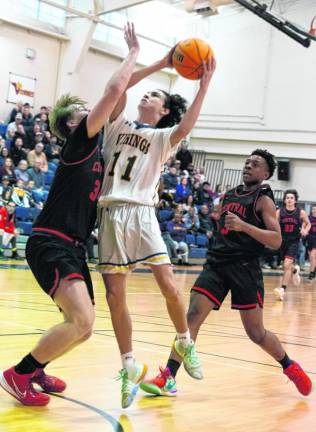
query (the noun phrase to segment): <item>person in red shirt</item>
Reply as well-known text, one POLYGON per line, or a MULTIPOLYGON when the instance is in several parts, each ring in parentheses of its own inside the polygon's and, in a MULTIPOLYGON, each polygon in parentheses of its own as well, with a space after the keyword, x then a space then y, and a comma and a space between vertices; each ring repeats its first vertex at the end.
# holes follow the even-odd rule
POLYGON ((3 247, 8 246, 10 242, 12 246, 12 259, 20 259, 21 257, 17 254, 16 240, 19 233, 15 226, 15 210, 16 206, 14 202, 9 201, 6 205, 0 208, 0 259, 5 259, 3 251, 3 247))

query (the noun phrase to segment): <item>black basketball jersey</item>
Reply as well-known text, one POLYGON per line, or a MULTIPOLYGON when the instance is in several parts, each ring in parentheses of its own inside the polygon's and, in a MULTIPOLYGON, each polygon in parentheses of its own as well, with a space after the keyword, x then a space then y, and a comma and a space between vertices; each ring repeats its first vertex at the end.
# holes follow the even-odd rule
POLYGON ((280 210, 280 214, 279 218, 282 236, 283 240, 288 241, 286 240, 294 241, 300 239, 300 230, 302 223, 300 215, 301 209, 297 207, 292 211, 287 210, 284 206, 280 210))
POLYGON ((98 142, 98 134, 92 138, 88 138, 87 131, 87 116, 80 123, 74 132, 67 140, 62 150, 59 164, 46 202, 42 211, 36 220, 33 226, 34 233, 40 232, 49 233, 69 237, 84 242, 86 241, 94 227, 96 219, 97 201, 102 182, 103 167, 98 142))
POLYGON ((309 238, 313 238, 316 239, 316 217, 314 217, 311 215, 310 214, 309 218, 311 225, 311 226, 308 236, 309 238))
POLYGON ((273 193, 269 185, 265 184, 252 191, 243 191, 243 186, 241 185, 227 192, 225 195, 222 203, 221 214, 219 221, 219 228, 214 237, 214 240, 209 249, 207 255, 207 260, 214 263, 223 264, 238 260, 244 260, 253 259, 260 256, 263 252, 265 246, 261 243, 254 239, 244 232, 230 231, 225 227, 225 217, 228 211, 235 214, 247 223, 255 226, 264 229, 265 225, 260 215, 256 211, 256 204, 259 197, 265 195, 269 197, 274 201, 273 193))

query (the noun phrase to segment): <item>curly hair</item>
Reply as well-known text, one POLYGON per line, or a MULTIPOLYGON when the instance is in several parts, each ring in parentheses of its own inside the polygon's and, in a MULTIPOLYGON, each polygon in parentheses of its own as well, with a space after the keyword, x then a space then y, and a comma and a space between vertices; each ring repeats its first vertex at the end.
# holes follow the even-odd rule
POLYGON ((164 94, 166 98, 165 105, 164 103, 164 108, 168 108, 170 110, 168 114, 161 118, 159 122, 157 123, 156 128, 164 128, 171 127, 179 123, 187 110, 187 101, 182 97, 178 94, 173 94, 171 95, 163 90, 159 90, 164 94))
POLYGON ((273 156, 268 150, 262 149, 256 149, 250 154, 252 155, 256 155, 260 156, 265 159, 269 169, 269 175, 268 179, 272 177, 274 173, 277 164, 274 158, 274 154, 273 156))
POLYGON ((67 124, 67 122, 72 116, 75 111, 81 106, 81 107, 85 106, 86 102, 78 97, 76 96, 72 96, 68 93, 59 98, 49 115, 50 128, 53 134, 59 138, 64 140, 69 136, 71 131, 67 124))
POLYGON ((299 196, 297 190, 293 189, 288 189, 286 190, 285 191, 283 197, 283 203, 285 203, 286 196, 289 194, 295 195, 294 196, 297 203, 299 196))

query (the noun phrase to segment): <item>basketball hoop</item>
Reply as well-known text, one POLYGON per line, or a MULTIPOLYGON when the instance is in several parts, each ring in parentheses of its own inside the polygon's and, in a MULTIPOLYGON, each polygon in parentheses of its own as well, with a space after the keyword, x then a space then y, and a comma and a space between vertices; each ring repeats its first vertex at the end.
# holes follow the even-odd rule
POLYGON ((311 22, 310 29, 308 33, 310 34, 308 35, 315 36, 316 36, 316 27, 313 25, 315 25, 316 15, 315 15, 311 22))

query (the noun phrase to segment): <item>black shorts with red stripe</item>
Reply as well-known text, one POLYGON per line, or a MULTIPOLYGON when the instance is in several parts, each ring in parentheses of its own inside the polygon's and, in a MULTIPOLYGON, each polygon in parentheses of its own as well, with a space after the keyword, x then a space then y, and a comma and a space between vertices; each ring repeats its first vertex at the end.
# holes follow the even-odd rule
POLYGON ((31 270, 40 286, 47 294, 53 298, 59 285, 61 279, 68 280, 73 280, 78 279, 84 281, 87 287, 88 292, 92 302, 94 305, 94 297, 92 281, 86 261, 86 250, 83 244, 74 240, 62 238, 58 236, 45 233, 34 233, 29 238, 26 247, 26 258, 31 270))
POLYGON ((219 309, 228 293, 231 292, 231 309, 247 310, 256 308, 258 304, 263 309, 264 293, 263 275, 258 260, 254 260, 249 260, 239 261, 223 265, 207 262, 191 290, 205 296, 215 304, 214 310, 219 309))
POLYGON ((282 260, 286 259, 290 259, 295 262, 298 254, 300 239, 291 240, 283 239, 282 244, 280 250, 280 255, 282 260))

